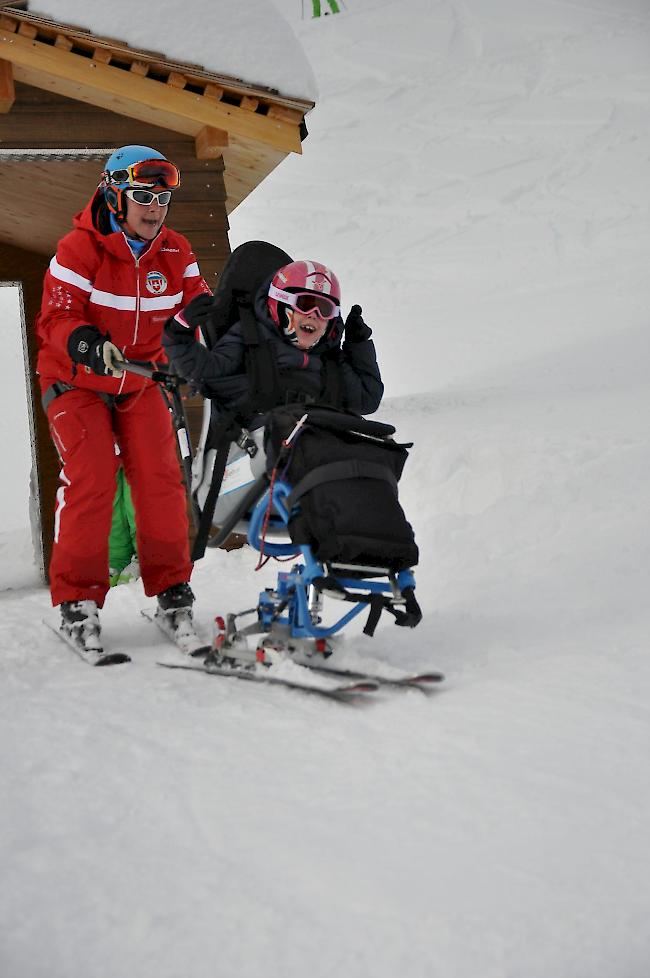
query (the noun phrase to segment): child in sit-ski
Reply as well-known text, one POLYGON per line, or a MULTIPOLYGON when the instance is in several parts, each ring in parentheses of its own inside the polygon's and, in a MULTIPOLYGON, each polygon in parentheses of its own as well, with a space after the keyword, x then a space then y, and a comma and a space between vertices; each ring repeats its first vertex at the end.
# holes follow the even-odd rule
MULTIPOLYGON (((377 410, 384 393, 370 328, 363 321, 360 306, 354 304, 344 324, 340 314, 340 289, 338 279, 330 269, 317 262, 301 260, 285 265, 261 286, 254 299, 253 314, 272 352, 276 368, 278 405, 291 402, 318 403, 365 415, 377 410)), ((192 381, 205 397, 214 399, 225 410, 249 403, 252 393, 245 361, 246 345, 241 321, 236 323, 209 350, 195 339, 195 330, 209 318, 213 300, 208 295, 197 297, 185 308, 167 321, 163 336, 163 345, 176 370, 185 378, 192 381)))

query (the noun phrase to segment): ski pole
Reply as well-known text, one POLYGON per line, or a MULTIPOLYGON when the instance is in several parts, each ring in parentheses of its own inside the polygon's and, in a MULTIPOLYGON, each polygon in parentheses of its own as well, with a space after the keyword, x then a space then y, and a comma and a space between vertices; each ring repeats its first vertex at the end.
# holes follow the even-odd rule
POLYGON ((158 384, 166 404, 171 414, 173 426, 176 432, 180 456, 185 478, 186 492, 190 503, 194 527, 198 531, 200 515, 200 510, 191 490, 192 482, 192 448, 187 418, 182 398, 180 392, 180 386, 186 382, 184 378, 167 370, 161 369, 154 364, 144 364, 136 361, 122 360, 119 364, 119 369, 147 378, 158 384))

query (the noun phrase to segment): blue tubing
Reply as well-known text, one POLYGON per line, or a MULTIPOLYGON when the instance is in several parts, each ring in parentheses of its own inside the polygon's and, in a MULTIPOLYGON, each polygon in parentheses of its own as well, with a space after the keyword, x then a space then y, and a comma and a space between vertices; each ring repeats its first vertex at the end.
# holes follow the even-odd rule
POLYGON ((287 528, 289 520, 289 514, 286 507, 285 502, 291 491, 291 487, 282 481, 277 479, 272 488, 266 491, 256 505, 251 515, 248 528, 248 541, 254 549, 272 557, 282 557, 296 555, 300 550, 294 543, 275 543, 262 540, 261 536, 268 506, 269 492, 273 494, 271 517, 269 525, 272 532, 280 528, 287 528))

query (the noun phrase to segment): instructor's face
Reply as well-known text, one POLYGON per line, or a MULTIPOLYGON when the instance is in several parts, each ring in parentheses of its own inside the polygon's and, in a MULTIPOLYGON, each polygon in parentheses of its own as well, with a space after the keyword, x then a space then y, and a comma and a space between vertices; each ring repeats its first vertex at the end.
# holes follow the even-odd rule
POLYGON ((154 199, 150 204, 146 205, 139 204, 132 200, 128 200, 126 219, 123 224, 124 229, 129 236, 136 237, 149 241, 155 237, 163 224, 168 210, 168 205, 162 206, 154 199))

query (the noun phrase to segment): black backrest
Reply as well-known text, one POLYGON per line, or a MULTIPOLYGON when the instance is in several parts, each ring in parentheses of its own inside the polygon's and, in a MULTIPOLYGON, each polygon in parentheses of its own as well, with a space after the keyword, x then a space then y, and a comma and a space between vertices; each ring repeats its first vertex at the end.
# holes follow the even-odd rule
POLYGON ((291 262, 292 258, 281 249, 267 242, 261 241, 250 241, 242 244, 236 248, 228 259, 221 274, 214 297, 214 307, 211 320, 204 329, 204 339, 209 350, 239 318, 239 308, 237 302, 237 294, 247 293, 252 301, 261 284, 281 267, 291 262))

